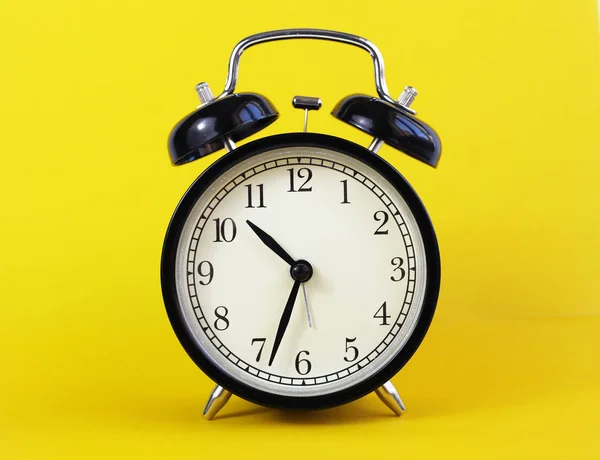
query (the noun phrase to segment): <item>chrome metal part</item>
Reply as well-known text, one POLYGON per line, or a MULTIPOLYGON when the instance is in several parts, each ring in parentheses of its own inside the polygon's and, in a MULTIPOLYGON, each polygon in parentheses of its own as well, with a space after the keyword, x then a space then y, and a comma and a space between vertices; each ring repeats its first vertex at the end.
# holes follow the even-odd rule
POLYGON ((304 109, 304 132, 307 132, 308 120, 308 110, 318 110, 322 107, 322 102, 320 98, 315 97, 301 96, 295 96, 292 101, 292 104, 294 108, 304 109))
POLYGON ((397 416, 401 416, 406 410, 406 409, 396 389, 392 383, 389 381, 382 386, 375 390, 375 392, 382 402, 394 412, 397 416))
MULTIPOLYGON (((209 85, 205 82, 202 82, 196 85, 196 91, 198 96, 201 103, 198 107, 199 108, 211 101, 215 99, 209 85)), ((228 137, 224 137, 223 141, 226 151, 229 152, 235 149, 236 145, 233 140, 228 137)))
POLYGON ((301 96, 295 96, 292 101, 292 104, 294 108, 309 110, 318 110, 322 107, 322 102, 320 98, 315 97, 301 96))
POLYGON ((405 88, 398 99, 398 103, 403 106, 405 107, 409 107, 412 103, 418 94, 417 90, 411 86, 406 86, 405 88))
POLYGON ((228 137, 223 138, 225 150, 226 149, 228 153, 236 148, 236 146, 235 142, 228 137))
POLYGON ((384 141, 380 139, 376 138, 374 138, 368 148, 371 152, 376 153, 378 152, 384 143, 384 141))
MULTIPOLYGON (((363 37, 336 31, 317 29, 298 29, 294 28, 265 32, 252 35, 240 41, 234 48, 230 57, 227 77, 224 90, 217 98, 224 97, 234 92, 237 83, 240 57, 245 50, 257 44, 288 39, 317 39, 338 42, 358 47, 367 51, 373 59, 376 90, 380 98, 395 105, 401 105, 390 96, 385 78, 383 57, 379 49, 371 42, 363 37)), ((406 110, 414 115, 415 111, 405 106, 406 110)))
POLYGON ((214 99, 214 97, 208 83, 204 82, 202 82, 196 85, 196 91, 201 103, 200 107, 201 106, 209 102, 214 99))
POLYGON ((226 390, 222 386, 216 385, 210 395, 204 410, 203 414, 206 419, 212 420, 217 413, 222 409, 231 397, 232 393, 226 390))

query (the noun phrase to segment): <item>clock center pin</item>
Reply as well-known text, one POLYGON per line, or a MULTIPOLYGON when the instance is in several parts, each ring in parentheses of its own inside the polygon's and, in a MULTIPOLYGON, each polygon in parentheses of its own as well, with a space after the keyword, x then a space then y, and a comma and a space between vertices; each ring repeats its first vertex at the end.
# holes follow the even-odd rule
POLYGON ((291 277, 296 281, 305 282, 311 279, 313 272, 313 268, 311 264, 305 260, 297 260, 290 270, 291 277))

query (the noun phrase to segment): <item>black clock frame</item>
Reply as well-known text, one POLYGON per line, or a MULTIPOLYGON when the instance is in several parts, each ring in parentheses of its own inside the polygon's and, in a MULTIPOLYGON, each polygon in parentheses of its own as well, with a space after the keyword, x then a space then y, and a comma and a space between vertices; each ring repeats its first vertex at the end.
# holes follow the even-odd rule
POLYGON ((440 285, 440 259, 437 239, 430 219, 424 206, 414 190, 402 175, 385 160, 361 146, 347 140, 328 135, 312 133, 286 133, 259 139, 244 145, 223 156, 203 172, 188 189, 177 206, 168 227, 163 247, 161 263, 161 280, 163 297, 169 319, 178 339, 190 357, 205 374, 218 384, 239 397, 264 406, 295 409, 324 409, 353 401, 371 392, 392 378, 411 358, 421 343, 431 323, 436 307, 440 285), (175 277, 176 252, 182 230, 189 213, 201 195, 224 173, 236 164, 256 155, 275 149, 300 146, 324 148, 345 154, 366 164, 384 177, 403 197, 413 214, 422 237, 426 255, 427 275, 423 306, 414 331, 404 346, 389 363, 375 374, 353 386, 336 392, 322 395, 301 397, 278 395, 254 388, 232 377, 216 366, 198 345, 185 320, 177 295, 175 277))

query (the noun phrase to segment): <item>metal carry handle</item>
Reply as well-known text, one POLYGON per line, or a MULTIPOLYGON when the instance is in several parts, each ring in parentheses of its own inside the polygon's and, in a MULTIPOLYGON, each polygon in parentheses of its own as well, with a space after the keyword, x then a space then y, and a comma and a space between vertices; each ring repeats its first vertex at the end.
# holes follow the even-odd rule
POLYGON ((388 90, 384 74, 384 62, 380 51, 373 43, 366 39, 359 36, 336 31, 316 29, 301 29, 287 29, 265 32, 252 35, 240 41, 234 48, 230 57, 228 72, 225 88, 218 98, 224 97, 233 93, 237 84, 239 61, 243 51, 255 45, 266 42, 293 39, 315 39, 339 42, 355 46, 365 50, 370 54, 373 59, 375 76, 375 84, 377 92, 380 98, 395 105, 404 106, 390 96, 388 90))

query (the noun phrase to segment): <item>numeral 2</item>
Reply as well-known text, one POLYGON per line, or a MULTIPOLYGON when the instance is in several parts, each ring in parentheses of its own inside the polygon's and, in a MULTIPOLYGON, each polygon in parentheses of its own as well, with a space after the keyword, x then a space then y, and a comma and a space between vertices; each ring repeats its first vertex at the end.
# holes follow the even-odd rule
POLYGON ((383 228, 387 223, 389 219, 389 216, 387 212, 383 211, 378 211, 374 213, 374 218, 376 222, 382 222, 378 229, 375 231, 374 235, 381 235, 388 234, 388 230, 383 230, 383 228))
POLYGON ((312 186, 308 187, 306 186, 312 178, 312 171, 308 168, 300 168, 296 174, 294 168, 291 168, 287 170, 290 176, 290 188, 287 192, 308 192, 312 191, 312 186), (304 183, 300 187, 300 188, 296 190, 295 185, 295 175, 300 179, 305 179, 304 183))

